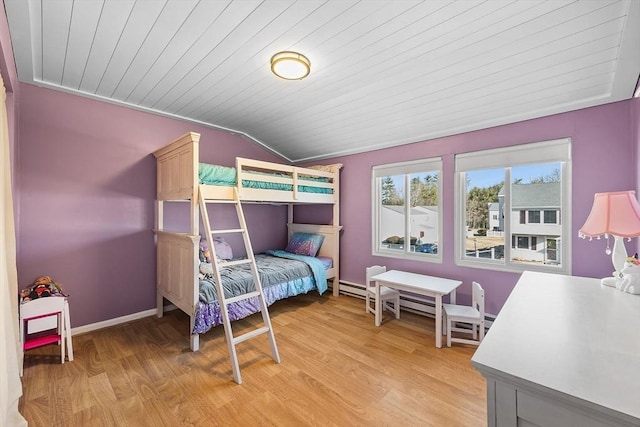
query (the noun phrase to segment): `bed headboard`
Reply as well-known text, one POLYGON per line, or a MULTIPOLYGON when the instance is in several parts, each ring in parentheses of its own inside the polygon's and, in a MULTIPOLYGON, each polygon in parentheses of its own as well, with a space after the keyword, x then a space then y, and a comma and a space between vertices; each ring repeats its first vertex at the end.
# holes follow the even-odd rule
POLYGON ((184 200, 195 199, 197 194, 198 176, 198 168, 199 144, 200 134, 194 132, 190 132, 172 141, 167 145, 153 152, 157 160, 157 200, 184 200))
POLYGON ((339 247, 339 232, 342 226, 324 225, 308 224, 288 223, 288 238, 290 238, 293 233, 298 232, 310 233, 323 235, 324 239, 323 243, 317 255, 333 259, 335 263, 339 253, 338 251, 339 247))

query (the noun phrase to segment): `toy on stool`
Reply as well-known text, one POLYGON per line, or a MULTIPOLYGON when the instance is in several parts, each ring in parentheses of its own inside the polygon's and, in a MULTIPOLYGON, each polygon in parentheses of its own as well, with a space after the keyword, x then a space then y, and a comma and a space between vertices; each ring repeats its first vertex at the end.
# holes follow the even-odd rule
POLYGON ((614 277, 604 278, 601 280, 601 284, 604 285, 614 287, 621 291, 632 294, 640 294, 640 261, 637 252, 635 255, 627 258, 622 269, 620 270, 620 274, 614 277))
POLYGON ((59 296, 66 296, 63 292, 60 285, 54 281, 50 276, 38 276, 31 285, 20 292, 20 301, 21 303, 37 299, 42 297, 59 296))

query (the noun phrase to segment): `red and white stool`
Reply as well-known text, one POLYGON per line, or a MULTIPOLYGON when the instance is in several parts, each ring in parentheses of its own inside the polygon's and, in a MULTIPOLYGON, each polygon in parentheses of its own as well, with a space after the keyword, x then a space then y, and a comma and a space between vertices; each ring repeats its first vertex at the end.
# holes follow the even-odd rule
MULTIPOLYGON (((61 350, 61 363, 64 364, 65 360, 65 349, 66 349, 69 361, 73 361, 73 349, 70 324, 69 307, 67 297, 57 296, 50 296, 29 301, 20 305, 19 309, 20 313, 20 341, 23 347, 23 351, 57 342, 60 346, 61 350)), ((22 376, 23 370, 23 363, 20 366, 20 376, 22 376)))

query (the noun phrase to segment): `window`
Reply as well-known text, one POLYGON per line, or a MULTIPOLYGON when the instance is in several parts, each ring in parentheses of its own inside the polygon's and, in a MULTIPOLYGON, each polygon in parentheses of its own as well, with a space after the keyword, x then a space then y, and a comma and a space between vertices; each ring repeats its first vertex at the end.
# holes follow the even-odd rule
POLYGON ((440 203, 442 162, 440 158, 434 158, 393 164, 374 166, 372 174, 372 208, 373 212, 372 251, 374 255, 430 261, 441 262, 440 238, 441 234, 441 212, 440 203))
POLYGON ((517 248, 522 249, 527 249, 529 246, 529 237, 527 236, 518 236, 517 239, 517 248))
POLYGON ((513 271, 533 270, 571 273, 570 262, 570 194, 571 142, 568 138, 510 147, 460 154, 455 157, 456 176, 455 213, 455 244, 456 264, 465 266, 513 271), (486 207, 495 205, 502 214, 496 227, 486 207), (489 221, 493 223, 490 231, 486 232, 489 221))
POLYGON ((546 244, 546 259, 550 262, 556 262, 557 260, 557 254, 558 240, 556 239, 547 239, 546 244))
POLYGON ((547 224, 556 224, 557 222, 557 211, 553 210, 545 210, 544 213, 544 223, 547 224))

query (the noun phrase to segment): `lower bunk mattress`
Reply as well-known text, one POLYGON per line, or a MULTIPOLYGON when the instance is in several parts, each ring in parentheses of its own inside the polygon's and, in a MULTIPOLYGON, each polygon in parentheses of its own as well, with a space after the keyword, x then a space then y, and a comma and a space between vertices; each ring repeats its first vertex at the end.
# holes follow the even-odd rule
MULTIPOLYGON (((331 259, 297 255, 282 251, 268 251, 267 253, 255 255, 257 265, 264 293, 266 305, 270 305, 279 300, 311 291, 316 289, 321 295, 327 288, 325 269, 331 268, 331 259)), ((193 333, 201 334, 222 323, 222 317, 211 264, 201 263, 200 267, 201 275, 199 295, 199 301, 196 311, 193 333)), ((229 298, 254 291, 255 287, 250 264, 227 266, 223 263, 219 266, 225 298, 229 298)), ((260 311, 260 306, 257 296, 248 299, 232 303, 227 305, 230 321, 238 320, 260 311)))

